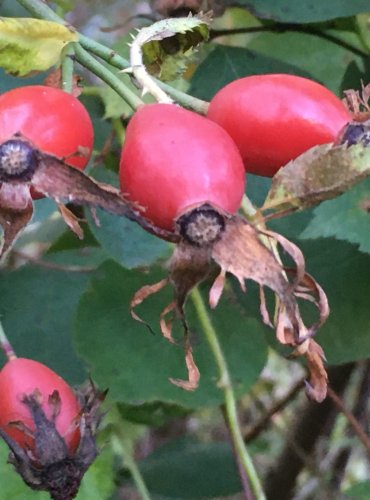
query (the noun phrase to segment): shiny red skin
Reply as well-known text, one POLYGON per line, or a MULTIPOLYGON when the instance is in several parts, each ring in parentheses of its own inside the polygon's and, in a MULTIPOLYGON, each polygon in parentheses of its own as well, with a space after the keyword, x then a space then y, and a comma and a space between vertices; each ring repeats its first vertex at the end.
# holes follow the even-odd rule
POLYGON ((245 174, 242 160, 236 146, 230 137, 221 127, 204 117, 173 104, 150 104, 144 106, 137 111, 128 125, 120 162, 120 180, 122 192, 143 207, 143 214, 159 228, 173 230, 174 219, 192 205, 208 202, 229 213, 235 213, 239 208, 245 187, 245 174))
MULTIPOLYGON (((94 136, 92 123, 87 111, 81 102, 75 97, 58 88, 36 85, 17 88, 0 95, 0 144, 11 138, 15 133, 20 132, 33 143, 41 151, 60 157, 66 158, 66 163, 81 170, 86 166, 90 158, 93 146, 94 136), (88 152, 87 156, 75 155, 80 146, 88 152)), ((38 198, 39 194, 33 197, 38 198)))
POLYGON ((33 448, 33 441, 31 437, 27 436, 20 430, 7 426, 10 421, 20 421, 34 431, 35 427, 29 409, 21 401, 22 396, 30 394, 37 388, 41 393, 43 397, 42 407, 47 417, 51 418, 51 409, 48 403, 48 398, 54 390, 58 390, 61 401, 61 407, 60 412, 56 419, 56 427, 61 436, 65 439, 69 452, 73 454, 77 449, 80 439, 80 430, 74 419, 78 416, 81 409, 78 401, 73 391, 63 379, 48 367, 34 360, 22 358, 17 358, 7 362, 0 372, 0 428, 4 431, 24 448, 28 447, 33 448))
POLYGON ((225 129, 235 141, 242 155, 247 172, 270 177, 274 175, 279 168, 315 145, 333 142, 343 126, 351 120, 351 115, 339 98, 321 84, 306 78, 284 74, 266 74, 246 77, 234 81, 222 88, 211 100, 207 116, 225 129))

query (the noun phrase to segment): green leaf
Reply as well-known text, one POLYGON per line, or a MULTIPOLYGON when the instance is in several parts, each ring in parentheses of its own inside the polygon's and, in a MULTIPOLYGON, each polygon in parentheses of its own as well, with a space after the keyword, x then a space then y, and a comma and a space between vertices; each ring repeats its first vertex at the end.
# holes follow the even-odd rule
POLYGON ((272 19, 286 23, 304 23, 324 21, 341 17, 346 17, 365 12, 369 12, 369 5, 368 0, 353 0, 349 1, 337 0, 332 0, 324 2, 321 0, 306 0, 302 3, 295 0, 240 0, 240 4, 244 5, 258 17, 265 19, 272 19))
POLYGON ((156 237, 146 232, 135 223, 125 218, 112 215, 99 209, 96 211, 100 226, 97 226, 90 212, 86 212, 86 217, 93 235, 105 251, 107 255, 115 260, 124 267, 131 268, 152 264, 160 259, 169 257, 170 253, 170 245, 156 237))
POLYGON ((150 492, 168 497, 179 499, 187 498, 192 499, 200 499, 220 497, 235 494, 242 489, 230 444, 225 442, 215 443, 201 443, 188 439, 180 439, 163 446, 140 463, 140 468, 150 492))
POLYGON ((194 49, 202 42, 208 39, 209 31, 210 18, 204 15, 199 16, 176 18, 170 18, 159 21, 150 26, 141 29, 134 43, 138 43, 141 47, 144 64, 150 74, 160 77, 162 81, 169 80, 173 80, 183 73, 186 68, 194 49))
POLYGON ((299 237, 305 239, 312 239, 326 237, 334 237, 339 240, 344 240, 359 245, 359 250, 370 253, 370 234, 369 230, 370 214, 370 178, 366 180, 353 188, 335 200, 328 201, 315 208, 313 212, 314 217, 299 237))
POLYGON ((211 99, 215 93, 228 83, 236 79, 247 76, 256 74, 275 73, 282 73, 295 74, 308 77, 311 76, 306 71, 286 62, 243 48, 218 45, 214 49, 197 69, 193 77, 189 93, 202 99, 211 99))
MULTIPOLYGON (((166 242, 146 232, 135 223, 123 217, 119 217, 97 209, 96 213, 100 224, 98 226, 90 211, 86 211, 86 216, 91 232, 96 240, 102 247, 108 256, 112 258, 125 267, 130 268, 152 264, 160 259, 169 257, 170 253, 170 245, 166 242)), ((116 175, 106 169, 98 168, 93 171, 93 175, 100 181, 106 182, 112 185, 116 185, 118 181, 116 175)))
POLYGON ((9 450, 5 443, 0 438, 0 474, 2 479, 1 484, 1 499, 24 500, 49 500, 50 496, 46 493, 33 491, 24 483, 22 479, 15 471, 13 466, 7 463, 7 459, 9 454, 9 450))
POLYGON ((118 403, 118 410, 123 419, 135 423, 159 427, 166 424, 171 418, 189 415, 189 410, 185 409, 178 405, 170 404, 159 401, 154 401, 154 402, 132 405, 122 403, 118 403))
MULTIPOLYGON (((262 56, 273 58, 281 63, 289 64, 298 69, 299 75, 304 76, 303 72, 324 85, 339 96, 343 89, 358 87, 362 76, 366 82, 364 59, 341 45, 313 34, 291 31, 280 33, 265 32, 254 37, 248 45, 249 48, 262 56)), ((359 46, 358 36, 352 32, 337 30, 327 30, 318 28, 317 31, 324 36, 333 36, 355 46, 359 46)))
MULTIPOLYGON (((223 400, 223 392, 217 387, 218 371, 205 339, 196 319, 190 301, 186 308, 193 333, 194 356, 201 373, 200 388, 193 392, 187 392, 171 384, 169 378, 184 378, 186 374, 182 344, 172 345, 159 334, 159 314, 172 299, 171 291, 167 290, 149 298, 137 311, 158 334, 152 336, 146 327, 132 319, 129 312, 129 304, 135 292, 144 285, 154 283, 163 278, 163 273, 154 270, 150 272, 128 271, 111 262, 107 262, 98 269, 78 307, 75 335, 75 342, 80 356, 88 363, 93 377, 101 387, 109 387, 111 399, 126 403, 161 401, 178 404, 189 408, 220 404, 223 400)), ((243 314, 233 300, 225 298, 211 316, 218 333, 238 394, 244 394, 255 381, 266 361, 267 349, 263 335, 264 327, 258 321, 243 314)), ((178 339, 182 334, 179 326, 178 339)))
POLYGON ((357 500, 370 500, 370 481, 363 481, 352 486, 343 493, 349 498, 357 500))
POLYGON ((79 298, 85 288, 88 278, 88 274, 73 273, 29 266, 25 266, 16 271, 10 272, 2 272, 0 278, 0 316, 8 337, 19 356, 32 358, 44 363, 54 370, 72 384, 79 383, 84 379, 85 373, 81 362, 75 355, 70 336, 72 318, 79 298))
POLYGON ((314 276, 327 294, 331 312, 327 321, 317 334, 317 339, 324 349, 329 364, 339 364, 367 358, 370 354, 370 337, 369 333, 370 327, 369 302, 370 266, 370 256, 359 252, 355 246, 329 238, 319 240, 302 242, 300 246, 305 255, 308 272, 314 276))
POLYGON ((114 466, 112 453, 110 447, 104 447, 96 459, 85 474, 82 480, 78 495, 77 495, 76 500, 108 500, 115 490, 114 466))
POLYGON ((60 59, 61 52, 67 43, 78 39, 77 34, 73 32, 63 25, 49 21, 27 18, 10 18, 0 17, 0 66, 8 72, 18 76, 24 76, 34 71, 43 71, 48 69, 57 63, 60 59))

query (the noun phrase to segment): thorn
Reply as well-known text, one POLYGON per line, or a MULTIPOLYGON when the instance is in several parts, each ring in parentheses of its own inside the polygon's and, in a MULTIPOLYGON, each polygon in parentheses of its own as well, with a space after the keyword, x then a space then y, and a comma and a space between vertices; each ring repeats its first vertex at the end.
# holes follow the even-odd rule
POLYGON ((121 73, 133 73, 133 68, 131 67, 118 71, 121 73))

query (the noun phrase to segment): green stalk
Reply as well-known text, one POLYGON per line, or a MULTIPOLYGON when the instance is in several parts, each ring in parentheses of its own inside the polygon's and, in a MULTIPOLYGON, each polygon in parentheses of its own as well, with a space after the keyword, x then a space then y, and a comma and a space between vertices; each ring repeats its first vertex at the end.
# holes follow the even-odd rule
POLYGON ((137 490, 142 500, 151 500, 151 497, 146 485, 144 479, 138 466, 134 458, 131 448, 128 444, 126 439, 121 436, 119 431, 114 437, 114 441, 116 445, 120 450, 123 456, 124 462, 124 466, 128 469, 130 473, 137 490))
POLYGON ((17 357, 6 335, 1 322, 0 323, 0 346, 8 360, 10 361, 16 359, 17 357))
MULTIPOLYGON (((130 68, 130 63, 110 48, 83 35, 78 33, 79 39, 79 43, 83 48, 102 59, 112 66, 122 70, 130 68)), ((181 105, 185 107, 193 110, 201 114, 206 114, 208 106, 207 102, 191 96, 164 83, 154 79, 162 89, 181 105)), ((17 2, 25 8, 31 14, 37 18, 53 21, 70 27, 66 21, 60 17, 46 4, 40 0, 17 0, 17 2)), ((105 73, 110 73, 109 70, 102 65, 105 73)))
POLYGON ((107 68, 101 63, 95 59, 80 45, 76 43, 75 51, 76 59, 79 63, 101 79, 113 89, 135 110, 140 106, 144 104, 142 100, 133 92, 114 74, 107 70, 107 68))
POLYGON ((62 77, 62 89, 68 93, 72 93, 73 89, 74 60, 75 52, 73 43, 69 43, 63 50, 62 55, 61 71, 62 77))
POLYGON ((194 289, 191 294, 191 298, 197 313, 208 343, 211 350, 218 368, 220 378, 218 386, 224 391, 225 405, 225 412, 226 418, 234 448, 240 463, 248 478, 256 500, 265 500, 265 496, 263 490, 259 477, 244 442, 238 419, 236 398, 226 360, 223 353, 216 331, 212 323, 204 302, 202 297, 198 289, 194 289))

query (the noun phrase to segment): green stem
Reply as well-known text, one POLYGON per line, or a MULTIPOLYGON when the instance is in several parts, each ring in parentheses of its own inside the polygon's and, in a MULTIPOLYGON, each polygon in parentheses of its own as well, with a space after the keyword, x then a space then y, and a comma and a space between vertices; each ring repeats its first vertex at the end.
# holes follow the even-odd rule
POLYGON ((142 100, 133 92, 115 75, 109 71, 107 69, 104 65, 95 59, 80 45, 76 43, 75 52, 77 61, 83 66, 89 70, 105 82, 113 89, 135 110, 140 106, 144 104, 142 100))
POLYGON ((62 89, 66 92, 71 94, 73 90, 73 82, 74 64, 74 60, 75 52, 73 43, 70 43, 63 49, 62 56, 61 72, 62 76, 62 89))
MULTIPOLYGON (((130 67, 130 62, 118 54, 110 48, 83 35, 78 33, 79 39, 79 43, 83 48, 102 59, 112 66, 122 70, 130 67)), ((164 83, 154 79, 162 89, 174 99, 178 103, 185 107, 193 110, 201 114, 206 114, 208 107, 207 102, 189 95, 164 83)), ((19 4, 23 6, 29 12, 35 17, 60 23, 68 26, 67 22, 56 14, 53 10, 40 0, 17 0, 19 4)), ((107 71, 106 68, 102 67, 107 71)))
POLYGON ((192 300, 210 348, 212 352, 219 371, 220 378, 218 386, 224 391, 226 418, 234 448, 240 463, 246 473, 256 500, 265 500, 265 497, 260 480, 251 458, 245 446, 238 419, 236 398, 226 360, 223 353, 216 331, 212 323, 202 297, 198 289, 194 289, 191 294, 192 300))
POLYGON ((125 439, 118 435, 116 435, 116 443, 120 449, 122 453, 124 460, 124 465, 129 471, 142 500, 151 500, 151 497, 144 480, 139 468, 133 456, 133 454, 125 439))
POLYGON ((6 335, 1 322, 0 323, 0 346, 8 360, 10 361, 17 358, 17 357, 6 335))

